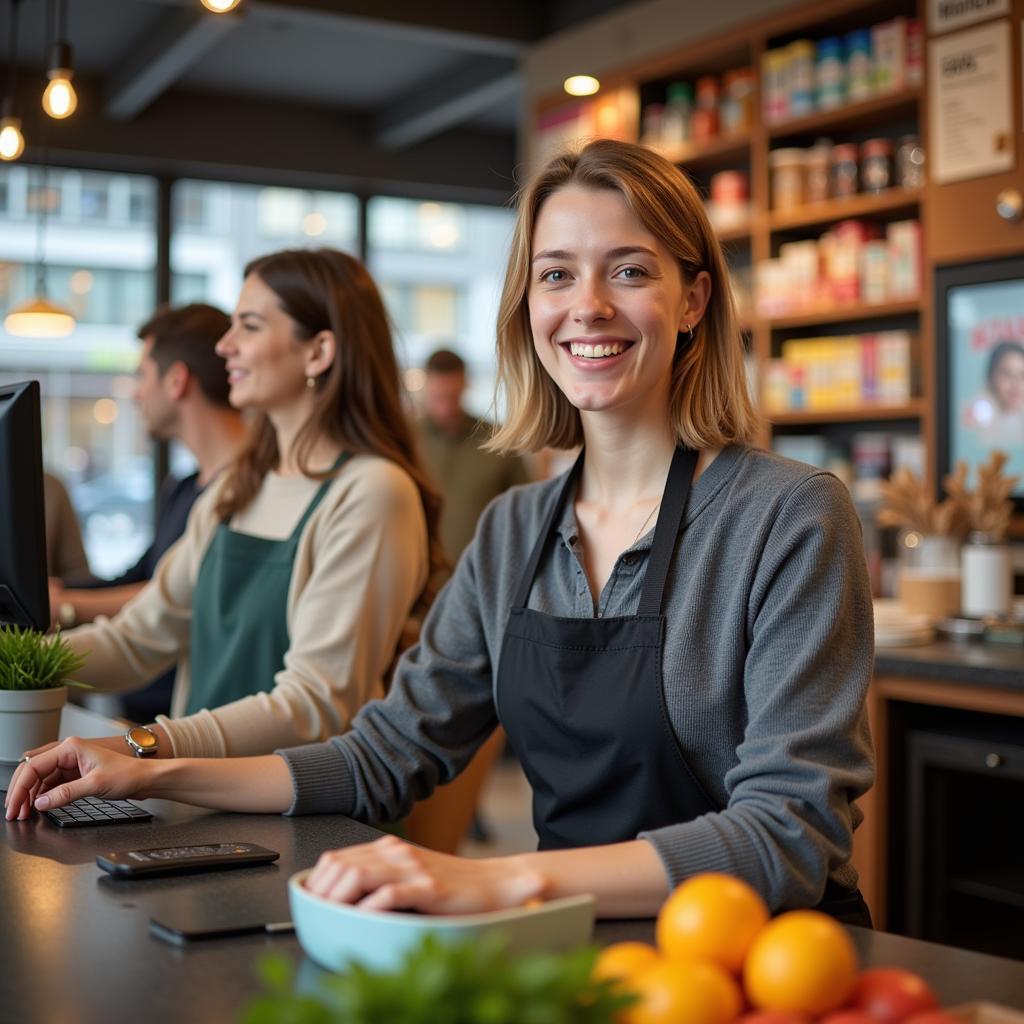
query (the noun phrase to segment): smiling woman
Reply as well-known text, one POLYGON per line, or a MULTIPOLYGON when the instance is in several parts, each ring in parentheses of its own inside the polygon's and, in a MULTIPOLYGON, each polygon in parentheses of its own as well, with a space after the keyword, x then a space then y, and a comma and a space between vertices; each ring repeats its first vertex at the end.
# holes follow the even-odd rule
MULTIPOLYGON (((424 596, 430 574, 441 558, 436 536, 438 502, 421 469, 402 407, 398 371, 384 307, 372 279, 358 261, 338 251, 282 251, 249 263, 231 325, 216 347, 228 363, 230 404, 250 414, 251 432, 245 448, 197 501, 183 537, 158 564, 152 582, 116 616, 65 634, 73 650, 88 657, 80 679, 100 689, 135 689, 177 659, 178 669, 170 719, 160 715, 151 728, 158 757, 266 754, 278 745, 321 739, 345 729, 362 703, 380 694, 410 611, 424 596)), ((119 735, 103 742, 112 750, 132 753, 119 735)))
MULTIPOLYGON (((511 490, 490 505, 458 567, 425 621, 420 644, 402 656, 386 699, 365 705, 346 735, 248 763, 248 778, 224 765, 141 766, 116 795, 139 790, 220 807, 341 812, 372 821, 393 819, 464 768, 500 720, 532 786, 538 853, 471 861, 418 849, 395 839, 326 853, 306 883, 320 897, 375 908, 459 912, 515 906, 530 898, 594 893, 602 916, 649 916, 682 879, 708 870, 733 874, 749 882, 773 909, 816 906, 854 924, 870 922, 849 857, 859 814, 854 801, 872 782, 873 766, 864 702, 872 662, 871 601, 857 519, 847 491, 833 476, 750 448, 756 420, 748 395, 724 262, 696 191, 676 167, 638 146, 601 140, 552 161, 522 193, 498 325, 499 372, 510 415, 490 444, 500 450, 584 445, 575 467, 558 479, 511 490)), ((57 795, 109 790, 107 753, 79 745, 51 755, 38 768, 71 780, 57 795)), ((25 785, 9 795, 9 811, 21 809, 37 790, 25 785)))

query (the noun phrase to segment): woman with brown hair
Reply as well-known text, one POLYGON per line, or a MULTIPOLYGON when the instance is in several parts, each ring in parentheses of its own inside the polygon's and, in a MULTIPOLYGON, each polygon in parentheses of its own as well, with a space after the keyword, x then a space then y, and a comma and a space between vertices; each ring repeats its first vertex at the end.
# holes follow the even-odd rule
POLYGON ((402 404, 399 377, 387 316, 375 284, 360 263, 339 251, 278 251, 249 263, 230 328, 216 346, 227 365, 230 404, 252 414, 249 437, 238 457, 197 501, 182 539, 161 559, 151 583, 116 616, 64 634, 73 649, 87 657, 77 678, 102 690, 123 690, 141 685, 178 660, 171 717, 101 742, 122 753, 213 757, 268 753, 279 746, 319 740, 346 730, 359 707, 384 693, 384 674, 394 659, 402 629, 441 558, 437 532, 439 503, 421 466, 402 404))
POLYGON ((594 893, 601 916, 651 916, 678 882, 705 870, 732 873, 753 885, 773 909, 816 906, 854 924, 870 922, 850 860, 857 799, 871 784, 874 770, 864 702, 872 664, 871 599, 858 522, 847 491, 833 476, 753 448, 756 429, 725 263, 697 192, 677 167, 639 146, 602 140, 551 161, 522 193, 498 323, 499 375, 508 399, 508 419, 491 443, 501 450, 584 444, 575 468, 555 480, 514 489, 491 504, 459 566, 425 621, 420 643, 402 657, 386 698, 363 707, 347 735, 271 757, 232 764, 137 765, 113 775, 108 753, 75 740, 51 752, 9 799, 8 815, 89 792, 125 796, 137 791, 222 808, 300 813, 333 811, 372 821, 395 819, 432 789, 457 775, 500 721, 532 784, 538 852, 472 861, 418 849, 393 837, 324 854, 307 883, 319 896, 372 908, 454 912, 512 907, 531 897, 594 893))

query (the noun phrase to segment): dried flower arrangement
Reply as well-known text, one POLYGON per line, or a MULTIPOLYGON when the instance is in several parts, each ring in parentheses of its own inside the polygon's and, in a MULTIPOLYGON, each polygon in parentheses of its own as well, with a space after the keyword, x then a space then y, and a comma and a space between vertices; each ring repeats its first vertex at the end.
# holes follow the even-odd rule
POLYGON ((958 462, 954 473, 947 476, 943 482, 945 491, 961 510, 961 515, 967 521, 969 531, 987 534, 995 540, 1001 540, 1005 538, 1013 512, 1014 504, 1010 496, 1019 477, 1003 475, 1002 470, 1008 459, 1008 454, 995 449, 991 454, 987 462, 978 468, 978 486, 972 493, 966 486, 967 467, 962 461, 958 462))
POLYGON ((1013 503, 1009 497, 1018 478, 1004 476, 1002 470, 1009 457, 1004 452, 993 451, 988 461, 978 469, 978 488, 972 492, 967 487, 968 466, 959 460, 953 472, 944 478, 943 484, 947 497, 941 502, 937 502, 922 480, 908 469, 897 470, 881 487, 882 505, 877 514, 877 520, 881 525, 913 530, 923 534, 947 536, 962 540, 971 532, 984 532, 1000 540, 1006 535, 1013 509, 1013 503))

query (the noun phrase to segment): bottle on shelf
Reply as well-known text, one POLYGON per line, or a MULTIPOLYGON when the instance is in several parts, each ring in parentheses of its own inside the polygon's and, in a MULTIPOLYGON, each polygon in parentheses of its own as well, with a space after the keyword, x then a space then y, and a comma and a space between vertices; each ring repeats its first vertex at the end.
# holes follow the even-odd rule
POLYGON ((661 115, 661 147, 670 148, 684 145, 692 139, 693 89, 689 82, 678 81, 670 84, 667 91, 667 100, 661 115))
POLYGON ((892 187, 894 178, 893 164, 894 160, 894 149, 892 141, 884 137, 866 140, 861 146, 860 180, 863 190, 868 193, 880 193, 892 187))
POLYGON ((692 116, 692 138, 696 141, 706 141, 719 135, 719 85, 717 77, 709 74, 698 79, 696 86, 696 101, 692 116))
POLYGON ((830 110, 842 106, 846 101, 846 76, 841 39, 837 35, 820 40, 817 45, 816 52, 815 79, 818 110, 830 110))
POLYGON ((724 85, 722 101, 720 105, 720 114, 721 130, 723 135, 734 136, 749 132, 753 125, 754 117, 754 96, 755 82, 753 68, 745 67, 727 72, 724 77, 724 85))
POLYGON ((845 40, 847 58, 846 69, 846 77, 847 97, 850 102, 857 102, 870 98, 873 93, 873 79, 871 33, 870 29, 860 28, 847 33, 845 40))

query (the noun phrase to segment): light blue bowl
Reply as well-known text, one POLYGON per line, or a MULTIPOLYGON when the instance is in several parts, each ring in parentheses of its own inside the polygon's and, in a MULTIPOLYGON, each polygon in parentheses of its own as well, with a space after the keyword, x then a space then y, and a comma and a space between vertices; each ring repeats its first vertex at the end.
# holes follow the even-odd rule
POLYGON ((350 961, 357 960, 368 968, 388 970, 397 966, 408 949, 418 944, 425 935, 432 934, 445 941, 458 941, 500 929, 511 952, 562 951, 589 942, 592 936, 594 919, 594 897, 586 895, 553 900, 539 905, 478 914, 441 916, 390 912, 372 912, 324 900, 308 891, 303 883, 310 872, 306 870, 294 874, 289 881, 289 896, 292 918, 300 944, 308 956, 322 967, 336 971, 345 968, 350 961))

